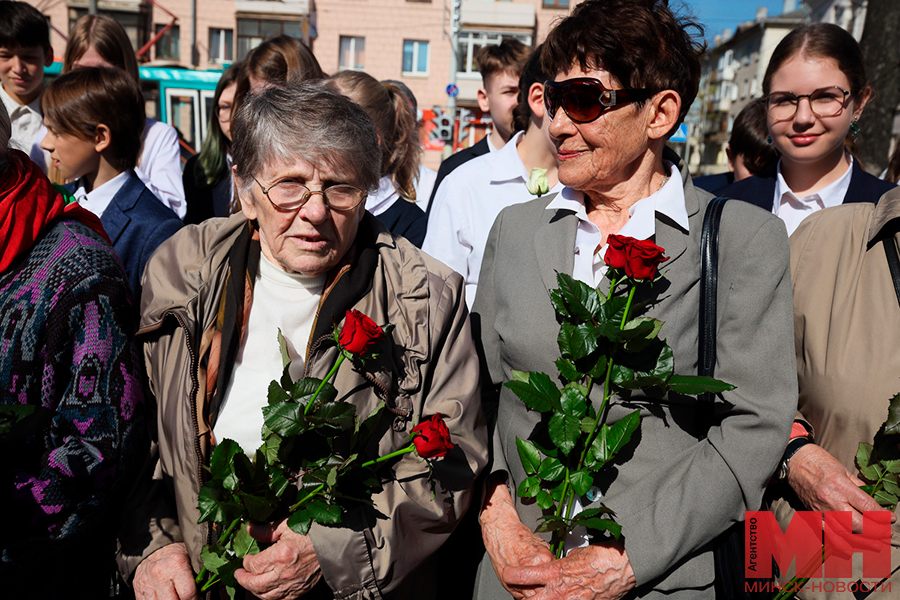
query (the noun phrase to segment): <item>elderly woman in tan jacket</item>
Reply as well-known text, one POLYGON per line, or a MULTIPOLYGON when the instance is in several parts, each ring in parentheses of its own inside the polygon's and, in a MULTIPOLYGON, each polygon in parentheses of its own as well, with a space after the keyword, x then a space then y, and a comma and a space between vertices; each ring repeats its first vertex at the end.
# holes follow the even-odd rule
MULTIPOLYGON (((857 486, 862 485, 855 459, 860 441, 870 443, 886 418, 889 402, 900 390, 900 305, 887 260, 888 250, 896 254, 900 235, 900 188, 884 194, 878 204, 853 203, 823 210, 805 219, 791 237, 791 265, 793 284, 794 322, 799 388, 799 420, 809 429, 811 443, 801 443, 780 473, 791 487, 771 506, 784 528, 796 510, 852 511, 854 532, 862 531, 862 512, 882 510, 877 503, 857 486)), ((852 592, 814 593, 812 587, 798 595, 802 598, 853 598, 852 592)), ((892 572, 899 567, 900 526, 894 522, 892 572)), ((852 581, 857 581, 861 575, 855 572, 852 581)), ((837 589, 823 584, 819 589, 837 589)))
POLYGON ((478 368, 465 302, 462 278, 399 237, 395 237, 365 210, 366 191, 376 187, 380 176, 377 133, 363 109, 336 92, 310 82, 271 85, 246 99, 234 119, 234 177, 243 213, 189 227, 158 250, 144 272, 141 330, 151 387, 158 405, 159 455, 157 473, 167 484, 158 499, 148 495, 143 508, 151 517, 140 543, 125 548, 139 564, 134 580, 137 598, 186 599, 198 597, 193 575, 201 568, 200 552, 210 535, 208 523, 199 524, 198 496, 203 471, 216 440, 235 439, 246 450, 260 446, 267 386, 282 373, 276 330, 285 336, 294 380, 302 375, 323 378, 341 351, 328 335, 349 309, 358 309, 376 322, 394 325, 375 359, 360 365, 342 362, 333 385, 366 416, 384 401, 388 410, 363 455, 370 460, 407 446, 411 428, 428 416, 443 414, 455 447, 431 472, 428 464, 408 453, 380 473, 383 489, 372 496, 372 505, 351 508, 340 526, 313 525, 306 536, 295 532, 282 521, 250 532, 269 547, 245 558, 235 578, 250 593, 265 600, 284 598, 432 598, 437 592, 432 557, 470 505, 472 483, 487 461, 487 441, 479 397, 478 368))

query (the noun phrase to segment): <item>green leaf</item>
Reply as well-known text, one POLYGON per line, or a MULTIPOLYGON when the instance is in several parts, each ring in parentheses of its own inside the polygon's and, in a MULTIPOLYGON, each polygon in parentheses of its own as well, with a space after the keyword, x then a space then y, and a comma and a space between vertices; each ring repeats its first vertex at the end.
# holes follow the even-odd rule
POLYGON ((705 392, 718 393, 735 389, 735 386, 709 376, 672 375, 667 382, 667 386, 674 392, 687 395, 698 395, 705 392))
POLYGON ((338 504, 328 504, 320 499, 314 498, 310 502, 306 508, 313 519, 318 523, 328 525, 337 524, 341 523, 343 511, 338 504))
POLYGON ((577 361, 588 356, 598 348, 597 339, 599 332, 598 328, 590 323, 582 323, 578 325, 574 325, 565 321, 561 326, 558 336, 558 346, 563 357, 577 361))
POLYGON ((297 400, 308 397, 315 393, 322 381, 319 379, 311 377, 306 377, 298 380, 294 383, 290 390, 290 395, 293 400, 297 400))
POLYGON ((563 464, 558 459, 551 457, 547 457, 542 462, 537 474, 540 479, 546 481, 559 481, 564 479, 566 470, 563 464))
POLYGON ((560 502, 562 498, 563 489, 566 488, 567 490, 567 485, 565 481, 563 481, 549 491, 552 497, 556 502, 560 502))
POLYGON ((871 496, 873 495, 874 491, 874 486, 872 485, 862 485, 864 486, 860 486, 860 489, 867 494, 871 496))
POLYGON ((597 516, 602 514, 611 515, 615 515, 615 511, 602 504, 600 505, 583 511, 577 515, 581 518, 587 518, 597 516))
POLYGON ((288 403, 282 403, 274 405, 268 406, 262 408, 264 416, 265 425, 275 433, 283 437, 287 437, 297 435, 307 430, 309 427, 304 411, 304 405, 288 403))
POLYGON ((582 469, 570 475, 570 482, 577 496, 582 496, 588 492, 593 483, 593 478, 590 472, 586 469, 582 469))
POLYGON ((550 299, 553 306, 557 313, 566 318, 570 318, 572 316, 565 304, 562 294, 557 288, 553 290, 549 290, 550 299))
POLYGON ((613 425, 602 424, 597 436, 592 444, 590 452, 598 468, 610 461, 628 442, 640 423, 640 411, 636 410, 618 421, 613 425))
POLYGON ((287 525, 296 533, 303 535, 307 535, 311 526, 313 520, 308 511, 304 508, 300 508, 287 518, 287 525))
POLYGON ((597 357, 596 362, 590 370, 588 374, 594 381, 601 381, 605 380, 607 370, 609 361, 607 356, 601 355, 597 357))
POLYGON ((526 383, 518 380, 503 383, 506 387, 515 393, 530 409, 540 412, 545 412, 551 410, 561 410, 559 389, 554 385, 549 376, 543 373, 530 373, 529 379, 526 383))
POLYGON ((549 421, 548 430, 551 440, 566 457, 573 450, 576 443, 581 434, 581 417, 561 412, 557 412, 552 415, 549 421))
POLYGON ((873 449, 872 445, 867 443, 861 442, 858 447, 856 458, 857 466, 861 469, 867 467, 871 464, 871 457, 873 449))
POLYGON ((559 358, 555 362, 561 376, 569 381, 576 381, 580 380, 584 377, 584 373, 580 372, 573 362, 564 358, 559 358))
POLYGON ((896 475, 885 477, 885 479, 882 482, 885 490, 889 493, 900 497, 900 485, 898 483, 896 475))
POLYGON ((570 276, 562 273, 557 273, 557 280, 562 297, 572 317, 581 321, 591 321, 600 313, 600 297, 597 290, 570 276))
POLYGON ((563 518, 555 516, 542 517, 543 521, 535 530, 535 533, 543 533, 567 529, 567 524, 563 518))
POLYGON ((596 422, 596 418, 590 417, 586 417, 582 419, 582 431, 585 433, 590 433, 594 430, 596 422))
POLYGON ((890 401, 888 413, 888 417, 884 424, 884 435, 900 435, 900 394, 898 394, 890 401))
POLYGON ((882 459, 880 462, 883 467, 890 473, 896 474, 900 473, 900 459, 882 459))
POLYGON ((210 460, 210 474, 213 479, 222 480, 224 488, 233 490, 237 488, 238 481, 235 472, 234 460, 236 456, 244 456, 243 451, 238 443, 230 439, 224 439, 217 445, 212 454, 210 460))
POLYGON ((250 494, 239 491, 236 495, 245 509, 246 513, 250 520, 258 522, 266 522, 277 506, 273 499, 267 498, 263 495, 250 494))
POLYGON ((198 523, 209 521, 220 523, 229 522, 244 514, 243 506, 233 500, 232 493, 220 487, 221 483, 209 482, 199 491, 198 506, 201 514, 198 523))
POLYGON ((535 497, 538 493, 540 489, 540 480, 534 476, 530 476, 521 482, 517 491, 518 497, 527 498, 535 497))
POLYGON ((309 413, 308 418, 309 422, 315 425, 325 427, 329 427, 340 430, 345 430, 352 429, 355 424, 355 415, 356 407, 352 404, 344 402, 336 402, 319 405, 309 413))
POLYGON ((380 402, 376 408, 372 410, 369 414, 363 421, 359 423, 358 428, 357 438, 360 442, 364 443, 370 439, 381 419, 384 411, 385 406, 385 402, 380 402))
POLYGON ((291 363, 291 359, 288 350, 287 346, 287 342, 280 328, 277 328, 277 337, 281 355, 282 361, 282 365, 283 369, 287 369, 291 363))
POLYGON ((540 454, 536 447, 530 442, 517 437, 516 442, 518 453, 526 475, 532 475, 536 474, 541 462, 540 454))
POLYGON ((248 532, 246 527, 241 526, 235 535, 233 545, 235 554, 242 558, 247 555, 257 554, 261 551, 258 543, 248 532))
POLYGON ((536 502, 539 508, 546 510, 552 508, 554 505, 554 501, 550 493, 546 490, 541 489, 537 495, 536 502))
POLYGON ((286 402, 290 402, 290 395, 278 382, 273 380, 269 385, 267 397, 269 405, 286 402))
POLYGON ((218 544, 204 546, 201 550, 201 560, 204 567, 209 571, 215 573, 229 562, 227 550, 218 544))
POLYGON ((527 384, 530 380, 531 372, 515 370, 511 371, 514 382, 515 381, 519 381, 527 384))
POLYGON ((584 388, 576 384, 569 384, 563 389, 560 402, 562 411, 569 415, 576 417, 580 420, 586 416, 587 408, 587 399, 584 393, 584 388))
POLYGON ((895 495, 882 490, 879 491, 877 491, 873 497, 880 506, 893 509, 897 505, 898 501, 898 497, 895 495))
POLYGON ((614 364, 611 371, 610 378, 612 385, 621 387, 623 382, 634 380, 634 371, 626 366, 618 364, 614 364))
POLYGON ((625 306, 627 305, 627 298, 620 296, 614 296, 607 301, 603 302, 598 320, 598 322, 606 322, 615 324, 617 328, 621 322, 624 315, 625 306))
POLYGON ((612 535, 615 539, 619 539, 621 535, 621 525, 609 519, 595 518, 587 518, 589 519, 580 520, 579 524, 589 529, 601 532, 607 532, 612 535))

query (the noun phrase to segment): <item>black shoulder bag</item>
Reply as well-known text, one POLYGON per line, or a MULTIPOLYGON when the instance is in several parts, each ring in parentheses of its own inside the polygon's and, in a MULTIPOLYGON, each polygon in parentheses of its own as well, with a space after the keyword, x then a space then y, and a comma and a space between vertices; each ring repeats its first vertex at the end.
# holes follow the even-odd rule
MULTIPOLYGON (((716 357, 717 290, 719 224, 724 206, 728 199, 723 197, 716 197, 709 203, 705 214, 701 238, 700 312, 699 324, 698 375, 714 376, 716 357)), ((720 600, 751 600, 752 596, 746 590, 744 574, 744 524, 742 520, 732 526, 713 541, 715 565, 715 597, 720 600)), ((700 405, 712 410, 714 398, 711 392, 700 394, 700 405)))

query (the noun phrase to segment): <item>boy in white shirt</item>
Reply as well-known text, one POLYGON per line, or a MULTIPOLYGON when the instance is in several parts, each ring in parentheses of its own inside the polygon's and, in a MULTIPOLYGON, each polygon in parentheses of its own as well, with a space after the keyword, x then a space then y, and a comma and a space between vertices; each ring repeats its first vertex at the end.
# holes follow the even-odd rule
POLYGON ((0 2, 0 97, 10 117, 12 132, 9 147, 21 150, 27 154, 31 151, 33 142, 41 126, 40 97, 43 91, 44 68, 52 65, 53 55, 47 22, 43 15, 34 7, 24 2, 10 0, 0 2))

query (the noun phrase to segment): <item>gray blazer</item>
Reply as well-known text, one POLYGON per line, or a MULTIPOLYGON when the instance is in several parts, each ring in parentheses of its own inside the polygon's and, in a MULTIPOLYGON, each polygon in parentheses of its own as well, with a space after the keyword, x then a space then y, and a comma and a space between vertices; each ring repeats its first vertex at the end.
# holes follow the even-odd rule
MULTIPOLYGON (((623 529, 624 543, 639 586, 632 598, 713 598, 714 565, 710 542, 748 511, 760 508, 764 488, 786 445, 796 405, 797 383, 793 339, 788 240, 783 223, 772 214, 743 202, 727 203, 721 222, 718 300, 718 357, 715 376, 738 387, 720 396, 714 411, 692 398, 669 396, 655 399, 637 392, 629 398, 613 397, 609 423, 640 407, 642 415, 640 431, 616 466, 599 483, 604 495, 598 500, 614 510, 623 529)), ((558 323, 546 290, 556 288, 556 271, 572 275, 577 218, 571 212, 546 210, 550 197, 504 209, 495 222, 487 245, 472 317, 480 329, 489 377, 495 387, 511 379, 511 370, 541 371, 556 377, 558 323)), ((697 373, 700 241, 704 212, 711 195, 694 187, 684 162, 670 152, 682 175, 690 232, 657 214, 655 240, 671 258, 660 267, 665 279, 639 290, 638 299, 653 300, 646 313, 665 322, 660 335, 673 347, 676 374, 697 373)), ((515 446, 516 436, 528 438, 539 419, 511 392, 503 387, 492 401, 498 411, 493 436, 493 471, 507 471, 513 491, 525 476, 515 446)), ((477 599, 507 598, 485 556, 475 591, 477 599)), ((534 528, 541 513, 535 504, 515 501, 523 523, 534 528)), ((592 399, 599 406, 602 391, 596 387, 592 399)))

